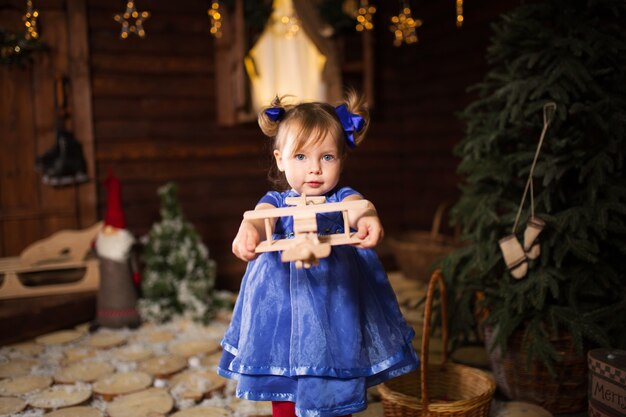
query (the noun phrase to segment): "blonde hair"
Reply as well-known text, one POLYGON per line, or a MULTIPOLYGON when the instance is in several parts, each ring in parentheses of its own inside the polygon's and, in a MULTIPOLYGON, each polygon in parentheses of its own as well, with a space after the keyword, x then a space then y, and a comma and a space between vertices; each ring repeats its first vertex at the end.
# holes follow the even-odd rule
MULTIPOLYGON (((293 105, 285 103, 288 96, 279 97, 277 96, 270 105, 262 108, 258 115, 258 123, 264 134, 272 139, 272 150, 282 150, 287 144, 288 138, 292 138, 293 142, 290 147, 292 155, 304 148, 321 142, 330 133, 336 141, 340 160, 346 157, 348 146, 346 136, 341 122, 333 106, 327 103, 317 102, 306 102, 293 105), (275 121, 265 112, 271 108, 284 110, 284 114, 275 121)), ((361 130, 353 133, 354 143, 358 146, 362 141, 369 126, 369 113, 364 102, 364 98, 360 96, 354 91, 349 90, 343 103, 339 103, 345 105, 349 112, 361 116, 365 122, 361 130)), ((278 171, 274 163, 269 175, 271 181, 280 188, 284 188, 287 184, 283 173, 278 171)))

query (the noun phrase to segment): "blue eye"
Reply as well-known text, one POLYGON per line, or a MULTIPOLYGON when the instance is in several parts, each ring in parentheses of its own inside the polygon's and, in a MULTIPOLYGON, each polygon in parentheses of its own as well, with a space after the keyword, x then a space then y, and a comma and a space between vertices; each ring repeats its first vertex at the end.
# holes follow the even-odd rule
POLYGON ((301 161, 305 159, 305 155, 303 154, 298 154, 294 155, 295 156, 293 157, 297 160, 301 161))
POLYGON ((323 161, 331 161, 335 160, 335 159, 334 155, 327 154, 322 157, 323 161))

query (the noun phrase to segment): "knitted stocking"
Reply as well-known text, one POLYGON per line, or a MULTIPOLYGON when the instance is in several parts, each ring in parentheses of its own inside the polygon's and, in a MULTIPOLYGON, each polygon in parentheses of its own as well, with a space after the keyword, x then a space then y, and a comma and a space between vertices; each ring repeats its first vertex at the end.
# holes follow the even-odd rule
MULTIPOLYGON (((296 417, 295 410, 295 403, 287 401, 272 401, 272 417, 296 417)), ((348 415, 341 417, 352 417, 352 413, 348 415)))
POLYGON ((528 264, 526 255, 521 245, 514 234, 511 234, 499 240, 499 245, 502 252, 505 263, 511 274, 514 278, 519 279, 523 278, 526 274, 528 270, 528 264))
POLYGON ((523 248, 526 253, 527 258, 532 260, 537 258, 541 254, 540 245, 538 239, 539 235, 545 226, 545 222, 541 219, 537 217, 531 217, 527 222, 526 228, 524 232, 524 244, 523 248))

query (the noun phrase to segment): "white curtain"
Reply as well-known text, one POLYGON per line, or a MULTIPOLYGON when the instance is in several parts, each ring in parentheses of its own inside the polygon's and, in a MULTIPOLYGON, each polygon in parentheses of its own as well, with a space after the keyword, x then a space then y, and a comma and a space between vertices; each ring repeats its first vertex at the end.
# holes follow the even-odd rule
POLYGON ((300 21, 292 20, 286 23, 286 18, 295 16, 292 0, 274 0, 274 10, 263 33, 246 58, 246 69, 250 78, 252 87, 252 100, 255 110, 269 104, 275 96, 292 95, 295 101, 327 101, 327 87, 322 75, 327 59, 319 50, 303 29, 300 21), (294 24, 298 24, 298 30, 294 31, 294 24))

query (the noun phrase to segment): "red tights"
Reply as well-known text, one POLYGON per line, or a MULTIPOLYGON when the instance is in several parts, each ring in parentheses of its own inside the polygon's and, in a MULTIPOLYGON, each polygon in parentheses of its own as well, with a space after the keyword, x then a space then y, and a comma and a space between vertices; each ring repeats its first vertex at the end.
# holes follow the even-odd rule
MULTIPOLYGON (((273 417, 296 417, 295 410, 295 403, 287 401, 272 401, 272 413, 273 417)), ((350 413, 349 415, 343 416, 341 417, 353 417, 350 413)))

